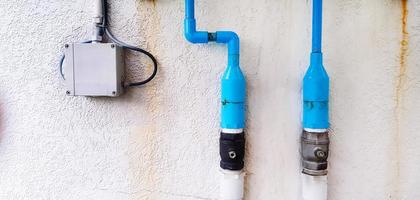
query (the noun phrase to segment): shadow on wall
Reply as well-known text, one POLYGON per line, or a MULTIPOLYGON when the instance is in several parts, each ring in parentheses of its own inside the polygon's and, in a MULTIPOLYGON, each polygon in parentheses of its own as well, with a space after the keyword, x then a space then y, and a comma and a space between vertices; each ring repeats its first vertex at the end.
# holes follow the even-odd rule
POLYGON ((4 112, 3 105, 0 101, 0 142, 1 142, 3 137, 5 124, 4 119, 4 112))

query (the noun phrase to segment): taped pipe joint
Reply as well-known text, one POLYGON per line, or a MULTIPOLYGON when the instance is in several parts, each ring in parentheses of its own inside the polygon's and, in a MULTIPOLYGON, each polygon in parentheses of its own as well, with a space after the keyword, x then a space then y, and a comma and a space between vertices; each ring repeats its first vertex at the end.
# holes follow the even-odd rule
POLYGON ((221 156, 220 166, 222 169, 229 170, 242 170, 244 167, 245 142, 245 137, 244 132, 238 134, 224 133, 222 131, 220 138, 220 158, 221 156))

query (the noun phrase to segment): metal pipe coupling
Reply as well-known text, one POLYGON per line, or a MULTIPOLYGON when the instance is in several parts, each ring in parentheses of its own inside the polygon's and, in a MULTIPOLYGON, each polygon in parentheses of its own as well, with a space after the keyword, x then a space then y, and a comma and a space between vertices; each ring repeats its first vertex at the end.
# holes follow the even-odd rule
POLYGON ((301 171, 305 174, 313 176, 322 176, 327 175, 328 160, 329 150, 329 136, 328 131, 319 133, 317 132, 309 132, 304 130, 301 139, 301 152, 303 171, 301 171))

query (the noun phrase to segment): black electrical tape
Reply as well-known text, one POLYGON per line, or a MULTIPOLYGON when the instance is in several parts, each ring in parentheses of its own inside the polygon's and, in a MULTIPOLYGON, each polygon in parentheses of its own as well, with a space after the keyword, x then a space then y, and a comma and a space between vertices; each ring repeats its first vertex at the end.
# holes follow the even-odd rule
POLYGON ((243 132, 239 134, 231 134, 223 133, 222 131, 220 138, 220 155, 221 157, 220 166, 222 169, 233 170, 242 170, 244 167, 245 141, 245 136, 244 132, 243 132))

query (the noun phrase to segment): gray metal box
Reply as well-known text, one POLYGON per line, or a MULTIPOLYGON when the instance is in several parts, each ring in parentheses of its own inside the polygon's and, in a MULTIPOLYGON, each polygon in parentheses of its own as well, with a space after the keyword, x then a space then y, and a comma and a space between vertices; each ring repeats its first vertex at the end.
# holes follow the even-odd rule
POLYGON ((65 56, 66 57, 65 64, 65 74, 67 90, 67 94, 73 96, 103 96, 116 97, 123 93, 124 69, 124 53, 122 48, 113 43, 86 43, 82 44, 78 43, 73 43, 75 44, 66 45, 65 56))

